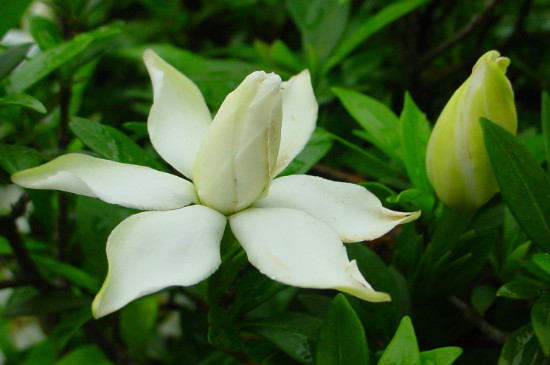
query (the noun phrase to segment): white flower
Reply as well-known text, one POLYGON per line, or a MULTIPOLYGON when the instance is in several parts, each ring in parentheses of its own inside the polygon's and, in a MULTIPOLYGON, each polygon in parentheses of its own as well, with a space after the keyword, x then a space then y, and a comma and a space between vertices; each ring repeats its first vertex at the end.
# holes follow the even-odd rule
POLYGON ((197 86, 150 50, 143 56, 153 83, 154 101, 148 120, 148 128, 152 144, 163 158, 191 181, 145 167, 114 162, 79 154, 64 155, 44 165, 14 174, 13 181, 26 188, 56 189, 99 198, 110 203, 148 211, 130 216, 114 229, 107 241, 109 273, 93 304, 94 316, 100 317, 115 311, 137 298, 174 285, 193 285, 209 277, 220 265, 220 242, 227 222, 253 265, 270 278, 291 285, 310 288, 333 288, 373 302, 390 300, 389 294, 374 291, 362 276, 355 261, 349 261, 343 242, 377 239, 397 225, 417 218, 420 213, 401 213, 385 209, 374 195, 357 185, 329 181, 318 177, 298 175, 275 178, 304 147, 315 127, 318 106, 312 89, 309 72, 305 71, 283 83, 277 75, 260 71, 250 74, 237 89, 228 95, 213 120, 197 86))

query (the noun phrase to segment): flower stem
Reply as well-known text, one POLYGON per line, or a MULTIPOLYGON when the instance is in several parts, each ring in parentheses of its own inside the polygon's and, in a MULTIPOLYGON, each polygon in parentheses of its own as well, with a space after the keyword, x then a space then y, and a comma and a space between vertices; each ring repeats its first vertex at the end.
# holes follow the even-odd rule
POLYGON ((15 221, 19 217, 23 215, 28 198, 26 195, 23 195, 13 207, 12 212, 8 215, 0 217, 0 232, 8 241, 14 255, 14 256, 22 270, 24 278, 28 279, 31 284, 43 292, 45 290, 50 286, 41 274, 33 262, 27 249, 17 229, 15 221))
MULTIPOLYGON (((57 142, 59 150, 64 150, 69 145, 70 137, 68 130, 68 126, 70 117, 70 103, 72 95, 71 86, 71 82, 63 79, 60 82, 60 118, 58 138, 57 142)), ((68 198, 63 194, 58 194, 58 201, 57 227, 56 246, 56 251, 57 257, 60 261, 64 261, 65 257, 65 249, 67 245, 69 237, 68 226, 68 198)))

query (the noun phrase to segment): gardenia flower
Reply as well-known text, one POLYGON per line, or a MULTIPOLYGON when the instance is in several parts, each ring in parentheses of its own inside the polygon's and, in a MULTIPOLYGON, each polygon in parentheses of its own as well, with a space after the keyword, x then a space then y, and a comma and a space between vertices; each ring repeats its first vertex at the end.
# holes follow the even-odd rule
POLYGON ((362 276, 355 261, 349 261, 343 243, 374 239, 384 234, 397 225, 417 218, 420 213, 402 213, 385 209, 374 195, 357 185, 329 181, 318 177, 298 175, 275 178, 304 147, 315 127, 318 106, 312 89, 309 72, 305 71, 283 83, 277 74, 260 71, 251 73, 224 101, 213 120, 197 85, 148 49, 144 59, 153 83, 154 101, 148 120, 148 129, 153 146, 162 157, 189 180, 141 166, 119 163, 79 154, 63 155, 41 166, 16 173, 12 180, 25 188, 56 189, 99 198, 107 202, 146 211, 128 217, 113 230, 107 241, 108 275, 92 306, 95 317, 100 317, 117 310, 133 300, 167 287, 193 285, 209 277, 221 264, 220 243, 227 221, 253 266, 272 279, 290 285, 309 288, 333 288, 373 302, 390 300, 389 294, 375 291, 362 276))
POLYGON ((492 50, 486 53, 476 62, 471 75, 452 96, 446 105, 436 123, 427 146, 426 164, 428 177, 439 199, 451 208, 465 211, 480 208, 500 189, 494 176, 484 142, 482 130, 479 121, 480 117, 486 118, 499 125, 515 135, 517 131, 517 118, 512 87, 505 74, 510 62, 508 58, 500 56, 500 52, 492 50))

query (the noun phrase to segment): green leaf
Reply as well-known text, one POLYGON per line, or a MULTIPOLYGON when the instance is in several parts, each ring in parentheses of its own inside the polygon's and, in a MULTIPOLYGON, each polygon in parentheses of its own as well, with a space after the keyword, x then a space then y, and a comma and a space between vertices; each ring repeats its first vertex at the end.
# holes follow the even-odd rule
POLYGON ((222 262, 220 266, 206 281, 206 302, 210 305, 212 305, 219 302, 220 296, 232 286, 235 280, 243 268, 248 264, 248 260, 246 254, 237 242, 234 236, 229 228, 226 228, 223 235, 221 244, 222 262))
POLYGON ((385 7, 380 11, 367 19, 351 34, 345 36, 343 41, 339 45, 332 55, 323 66, 322 73, 327 73, 333 67, 339 63, 352 51, 369 37, 385 26, 405 15, 429 0, 405 0, 392 3, 385 7))
POLYGON ((392 259, 391 264, 407 275, 408 278, 416 271, 421 258, 424 247, 424 242, 423 235, 418 234, 414 225, 404 225, 403 229, 395 241, 395 243, 392 254, 392 259))
POLYGON ((59 357, 53 342, 47 339, 29 349, 27 353, 24 358, 18 365, 54 365, 59 357))
POLYGON ((61 351, 72 337, 79 331, 82 326, 92 319, 91 307, 85 307, 75 311, 63 314, 60 320, 55 327, 52 337, 58 351, 61 351))
POLYGON ((542 106, 541 115, 541 119, 542 131, 544 139, 545 150, 546 152, 547 170, 550 170, 550 98, 549 94, 545 91, 543 91, 541 99, 541 108, 542 106))
POLYGON ((382 183, 369 181, 368 182, 359 183, 358 185, 360 185, 364 187, 372 193, 381 201, 390 201, 398 195, 392 190, 382 183))
POLYGON ((71 282, 77 285, 87 289, 94 293, 100 289, 100 286, 96 279, 84 271, 76 267, 45 256, 33 255, 33 259, 42 267, 62 276, 71 282))
POLYGON ((515 249, 505 256, 505 260, 500 275, 505 278, 512 278, 516 276, 517 271, 522 265, 523 259, 527 254, 531 247, 532 241, 526 241, 516 247, 515 249))
POLYGON ((412 189, 408 189, 403 191, 397 195, 388 197, 386 201, 391 204, 399 204, 403 207, 408 210, 421 210, 429 215, 436 201, 435 196, 432 194, 425 191, 427 190, 412 189))
POLYGON ((310 341, 316 339, 322 323, 320 319, 306 314, 291 312, 287 312, 267 318, 262 318, 248 321, 242 323, 242 328, 246 330, 257 334, 271 341, 278 347, 298 362, 311 364, 313 359, 310 341))
POLYGON ((302 44, 304 51, 310 47, 315 50, 317 58, 316 62, 321 63, 330 55, 335 46, 337 46, 345 28, 348 19, 350 7, 349 3, 330 0, 287 0, 286 5, 292 18, 297 25, 302 36, 302 44))
POLYGON ((530 279, 518 279, 505 284, 499 288, 496 294, 499 297, 505 297, 513 299, 517 299, 522 300, 535 298, 539 296, 544 288, 542 284, 534 280, 530 279))
POLYGON ((483 129, 485 143, 494 173, 504 199, 507 205, 519 224, 532 240, 546 251, 550 251, 550 183, 547 176, 536 161, 514 136, 499 126, 481 117, 480 123, 483 129))
POLYGON ((540 344, 543 351, 547 357, 550 357, 550 293, 544 293, 534 304, 531 311, 531 324, 540 344))
POLYGON ((32 43, 27 43, 10 47, 4 50, 0 54, 0 81, 5 77, 23 61, 26 57, 28 52, 33 45, 32 43))
POLYGON ((0 2, 0 38, 1 40, 7 31, 16 25, 32 0, 9 0, 0 2))
POLYGON ((302 64, 294 54, 292 50, 280 39, 276 39, 271 45, 268 45, 263 42, 259 40, 254 40, 254 47, 256 50, 262 57, 267 59, 274 63, 282 66, 286 68, 294 73, 300 72, 304 67, 302 64))
MULTIPOLYGON (((51 252, 51 245, 37 241, 32 240, 27 238, 25 241, 25 247, 31 252, 38 251, 47 252, 51 252)), ((13 253, 10 245, 7 239, 1 236, 0 237, 0 255, 10 255, 13 253)))
POLYGON ((447 256, 448 260, 443 259, 436 261, 432 275, 436 283, 436 289, 439 294, 443 293, 450 294, 467 286, 477 275, 480 272, 490 253, 497 236, 495 231, 483 231, 479 233, 475 232, 469 232, 465 234, 453 245, 448 247, 450 254, 447 256))
POLYGON ((123 340, 131 354, 139 359, 145 359, 146 355, 147 343, 154 327, 158 312, 159 303, 159 299, 158 295, 154 294, 139 299, 130 303, 121 310, 120 315, 120 332, 123 340))
POLYGON ((298 302, 309 312, 314 315, 321 318, 325 317, 332 303, 332 299, 324 295, 316 294, 299 294, 297 297, 298 302))
POLYGON ((124 128, 134 133, 134 138, 140 139, 148 136, 147 123, 145 122, 127 122, 123 124, 124 128))
POLYGON ((10 175, 21 170, 37 166, 41 163, 40 153, 37 151, 31 148, 21 146, 2 144, 0 142, 0 164, 10 175))
POLYGON ((544 355, 532 328, 530 324, 528 324, 513 332, 510 336, 503 347, 498 361, 498 365, 532 365, 547 364, 548 359, 544 355))
POLYGON ((463 353, 462 349, 458 347, 442 347, 444 348, 433 349, 435 350, 424 351, 420 353, 421 361, 422 365, 449 365, 453 364, 456 359, 463 353))
MULTIPOLYGON (((365 173, 378 179, 395 178, 400 175, 400 170, 396 168, 387 162, 368 152, 357 145, 337 135, 330 133, 331 137, 336 141, 342 144, 357 153, 357 158, 364 167, 365 173)), ((350 158, 346 155, 343 155, 343 163, 349 163, 350 158)), ((353 166, 356 170, 357 167, 353 166)))
POLYGON ((23 64, 9 76, 10 83, 8 90, 10 94, 19 94, 64 64, 77 56, 87 49, 92 42, 99 39, 112 36, 120 32, 120 28, 106 26, 87 33, 83 33, 78 35, 74 38, 46 51, 40 52, 23 64))
POLYGON ((472 306, 479 314, 483 316, 488 308, 490 308, 496 299, 496 291, 494 287, 487 285, 480 285, 475 287, 474 287, 471 293, 471 302, 472 306))
POLYGON ((113 127, 88 120, 83 118, 76 117, 68 124, 75 135, 79 138, 90 148, 105 158, 120 162, 152 167, 158 170, 163 170, 161 165, 135 142, 125 134, 113 127))
POLYGON ((362 126, 366 133, 366 139, 389 156, 401 161, 399 127, 399 120, 395 114, 384 104, 366 95, 350 90, 334 87, 332 90, 352 117, 362 126))
POLYGON ((57 24, 52 21, 51 20, 35 14, 32 14, 29 18, 29 29, 31 33, 33 38, 37 43, 42 50, 47 50, 56 46, 63 42, 63 37, 60 29, 57 24))
POLYGON ((421 364, 421 359, 418 344, 411 320, 407 315, 402 320, 402 321, 393 338, 383 353, 377 365, 412 365, 421 364))
POLYGON ((430 125, 424 114, 418 108, 411 97, 409 93, 406 92, 404 106, 400 118, 400 134, 404 160, 406 169, 413 186, 425 192, 431 192, 432 188, 427 176, 426 167, 426 150, 431 131, 430 125))
POLYGON ((209 343, 218 348, 225 350, 240 351, 242 346, 240 339, 240 334, 238 329, 233 321, 225 310, 225 309, 218 305, 215 305, 210 308, 208 315, 209 328, 208 333, 208 339, 209 343))
POLYGON ((6 97, 0 98, 0 105, 18 105, 30 109, 34 110, 40 113, 45 114, 47 111, 44 105, 37 99, 29 95, 23 94, 19 94, 17 95, 11 95, 6 97))
POLYGON ((353 299, 349 300, 366 328, 368 325, 369 334, 379 341, 389 341, 397 328, 402 317, 408 310, 408 305, 409 301, 408 294, 400 292, 396 277, 391 269, 390 270, 378 255, 361 243, 353 243, 346 246, 350 260, 356 260, 360 271, 366 279, 376 290, 388 293, 392 297, 392 302, 376 303, 372 303, 353 299))
POLYGON ((135 211, 119 206, 106 203, 98 199, 84 196, 78 196, 75 211, 75 225, 76 231, 75 240, 80 244, 81 256, 81 262, 79 266, 85 271, 97 278, 104 278, 107 273, 107 261, 105 251, 105 246, 108 236, 117 225, 135 211))
POLYGON ((539 253, 534 255, 533 255, 532 259, 540 268, 550 275, 550 254, 546 253, 539 253))
POLYGON ((23 287, 25 288, 16 289, 12 294, 2 312, 3 316, 40 315, 56 313, 61 313, 65 311, 90 305, 91 301, 89 298, 78 296, 66 291, 53 291, 42 293, 31 287, 23 287))
POLYGON ((311 138, 303 149, 285 169, 280 175, 282 176, 296 174, 305 174, 320 160, 327 154, 332 147, 333 143, 331 134, 321 128, 317 128, 314 132, 311 138))
POLYGON ((257 307, 276 294, 287 288, 286 285, 272 280, 258 271, 258 270, 251 266, 248 266, 244 273, 237 283, 235 290, 236 290, 234 301, 229 310, 233 319, 257 307))
POLYGON ((69 353, 60 360, 54 364, 56 365, 112 365, 112 362, 106 359, 102 351, 94 345, 86 345, 76 349, 69 353))
POLYGON ((333 301, 329 309, 320 331, 317 345, 316 358, 316 364, 321 365, 367 365, 370 363, 369 358, 369 350, 363 327, 357 315, 346 299, 343 294, 338 294, 333 301))

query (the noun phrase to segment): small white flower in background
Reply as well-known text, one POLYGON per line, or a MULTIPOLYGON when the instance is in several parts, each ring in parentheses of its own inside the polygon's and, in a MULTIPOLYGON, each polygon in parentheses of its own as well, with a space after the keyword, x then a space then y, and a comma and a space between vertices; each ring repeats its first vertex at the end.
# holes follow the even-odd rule
POLYGON ((270 278, 294 286, 310 288, 334 288, 366 300, 377 302, 391 300, 388 294, 375 291, 362 276, 355 261, 349 261, 343 243, 374 239, 383 235, 397 225, 417 218, 420 213, 402 213, 385 209, 374 195, 358 185, 335 182, 312 176, 298 175, 275 178, 303 148, 315 128, 318 107, 307 70, 282 83, 278 75, 258 71, 251 74, 226 98, 213 119, 197 86, 149 49, 143 56, 153 83, 154 101, 148 120, 148 130, 153 146, 164 159, 189 180, 141 166, 119 163, 79 154, 68 154, 35 168, 16 173, 12 180, 25 188, 56 189, 99 198, 110 203, 148 211, 129 216, 112 231, 107 243, 109 273, 93 304, 94 316, 100 317, 115 311, 137 298, 174 285, 193 285, 209 277, 221 265, 220 242, 227 222, 253 265, 270 278))
MULTIPOLYGON (((36 317, 32 317, 23 316, 9 320, 9 326, 8 339, 17 350, 24 350, 40 342, 46 338, 39 321, 36 317)), ((19 186, 11 184, 9 185, 0 185, 0 215, 8 215, 12 210, 12 206, 18 202, 24 192, 19 186)), ((27 214, 17 218, 15 222, 18 231, 22 233, 30 233, 30 228, 28 222, 28 213, 32 208, 31 204, 27 203, 26 208, 27 214)), ((14 291, 11 287, 0 290, 0 308, 4 307, 14 291)), ((0 265, 0 279, 10 279, 14 276, 10 271, 0 265)), ((1 358, 5 355, 0 351, 0 364, 4 363, 1 358)))
MULTIPOLYGON (((33 346, 38 343, 44 340, 47 337, 42 329, 39 319, 31 316, 20 316, 9 320, 9 330, 7 336, 8 341, 18 350, 22 351, 33 346)), ((5 306, 13 292, 14 288, 7 288, 0 290, 0 309, 5 306)), ((10 271, 5 268, 0 267, 0 279, 10 279, 14 276, 10 271)), ((4 363, 2 359, 5 355, 0 351, 0 364, 4 363)))
MULTIPOLYGON (((0 40, 0 44, 6 46, 13 46, 26 43, 36 43, 30 32, 29 20, 30 16, 35 15, 45 18, 54 22, 56 22, 56 15, 52 8, 41 1, 34 1, 28 8, 23 16, 22 16, 20 25, 21 29, 15 28, 10 29, 0 40)), ((29 58, 38 52, 38 46, 35 44, 31 48, 27 54, 29 58)))
MULTIPOLYGON (((24 193, 23 189, 16 185, 11 184, 9 185, 0 185, 0 215, 6 215, 10 213, 12 209, 12 205, 16 204, 24 193)), ((15 222, 17 227, 18 231, 22 233, 30 233, 30 227, 28 221, 28 212, 30 212, 32 208, 32 204, 27 202, 26 209, 27 213, 22 216, 17 218, 15 222)))

